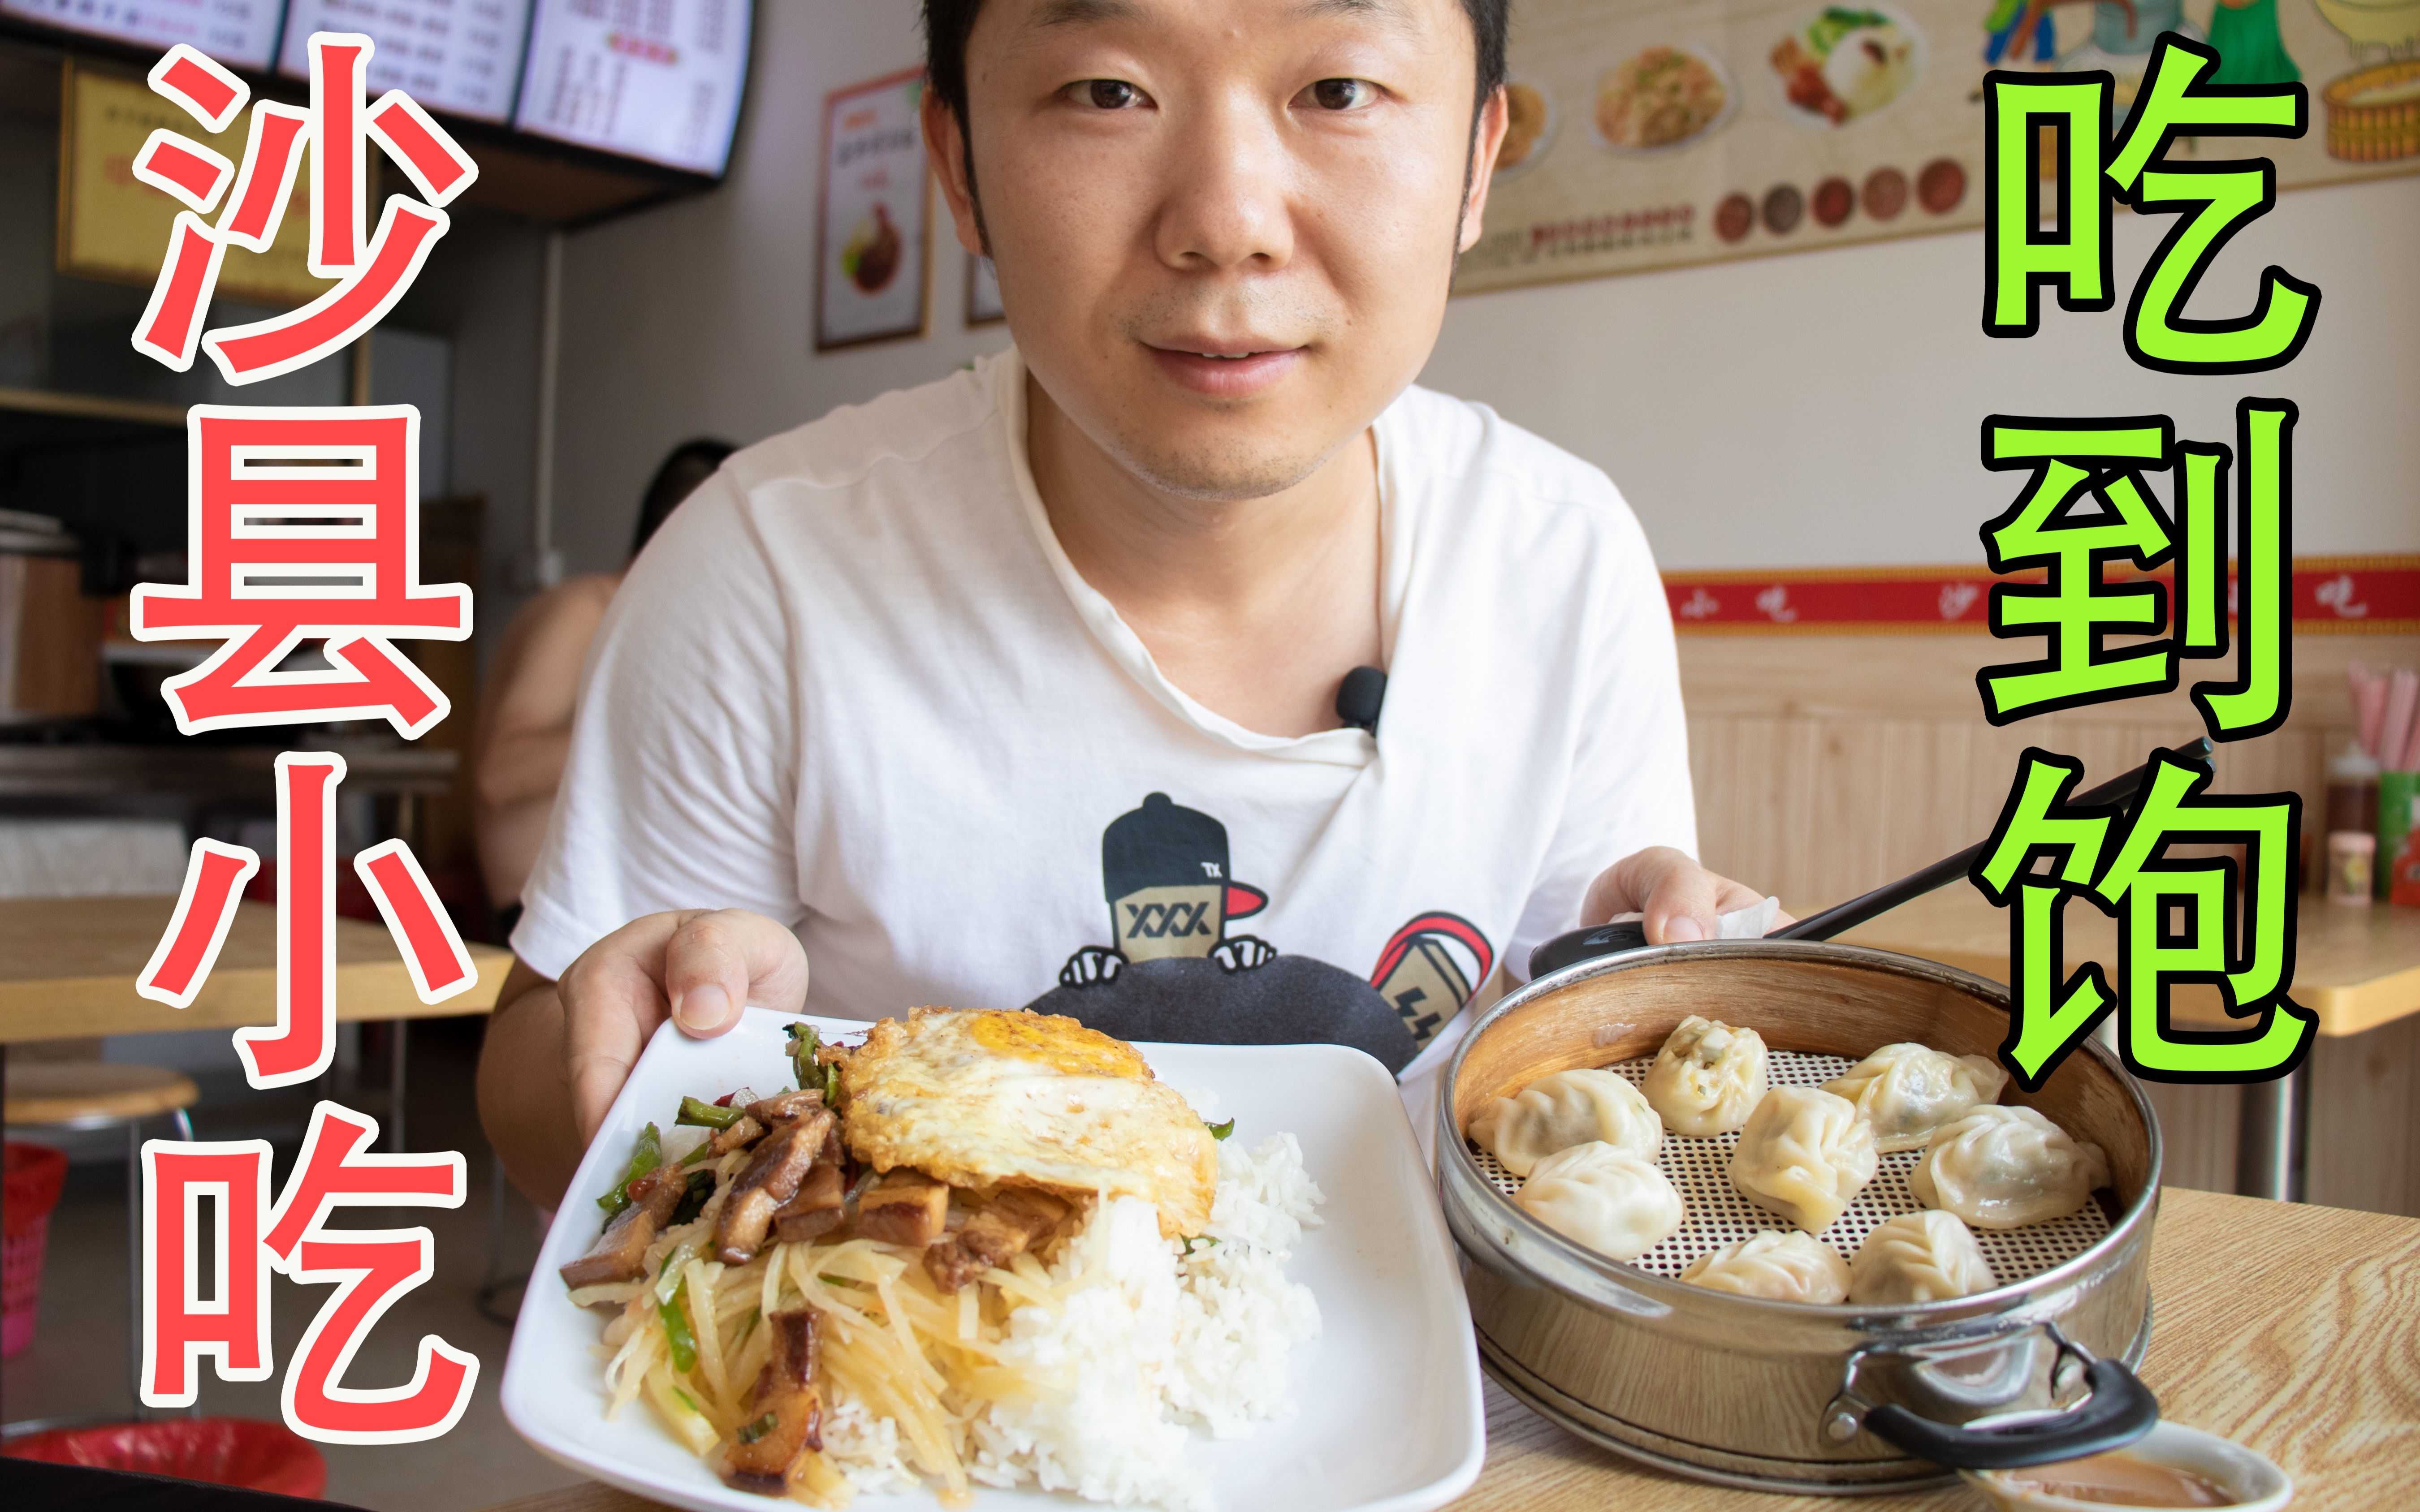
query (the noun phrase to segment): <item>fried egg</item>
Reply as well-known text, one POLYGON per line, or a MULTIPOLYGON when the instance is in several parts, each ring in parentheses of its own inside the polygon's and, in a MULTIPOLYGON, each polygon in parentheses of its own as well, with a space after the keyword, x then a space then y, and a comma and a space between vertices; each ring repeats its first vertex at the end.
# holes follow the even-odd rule
POLYGON ((1156 1204, 1164 1235, 1197 1235, 1208 1223, 1216 1179, 1216 1142, 1184 1097, 1156 1079, 1134 1047, 1069 1018, 1019 1011, 970 1011, 927 1008, 874 1025, 861 1048, 829 1052, 841 1067, 844 1134, 855 1158, 881 1172, 904 1165, 956 1187, 982 1188, 1007 1185, 1138 1196, 1156 1204))

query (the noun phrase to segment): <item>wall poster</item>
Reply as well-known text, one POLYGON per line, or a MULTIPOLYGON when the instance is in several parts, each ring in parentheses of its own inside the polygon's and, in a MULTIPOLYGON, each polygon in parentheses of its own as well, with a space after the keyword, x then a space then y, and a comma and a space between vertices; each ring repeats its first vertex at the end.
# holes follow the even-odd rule
MULTIPOLYGON (((62 274, 147 285, 154 283, 180 206, 169 194, 134 177, 132 167, 153 131, 163 129, 181 132, 236 163, 243 160, 247 129, 240 122, 214 135, 148 87, 144 79, 70 63, 64 75, 56 264, 62 274)), ((228 298, 277 307, 303 304, 326 292, 329 283, 311 274, 307 266, 309 217, 287 214, 268 252, 256 254, 239 246, 227 248, 216 289, 228 298)))
POLYGON ((2180 140, 2170 160, 2273 159, 2281 189, 2420 169, 2420 0, 1527 0, 1515 9, 1511 56, 1512 121, 1491 190, 1485 235, 1461 261, 1457 290, 1481 290, 1981 225, 1982 76, 1992 68, 2111 72, 2118 115, 2130 108, 2157 35, 2174 29, 2219 51, 2219 84, 2304 83, 2310 91, 2310 131, 2300 140, 2180 140))
POLYGON ((818 242, 816 347, 818 350, 923 333, 926 326, 930 196, 919 113, 923 84, 921 69, 834 90, 827 99, 818 242))

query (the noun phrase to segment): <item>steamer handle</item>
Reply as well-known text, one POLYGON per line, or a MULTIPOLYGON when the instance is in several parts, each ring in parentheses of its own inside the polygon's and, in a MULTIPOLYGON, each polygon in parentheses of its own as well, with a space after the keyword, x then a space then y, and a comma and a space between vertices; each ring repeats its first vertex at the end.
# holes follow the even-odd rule
MULTIPOLYGON (((1989 846, 1984 841, 1864 896, 1798 920, 1765 937, 1780 939, 1828 939, 1904 903, 1965 876, 1989 846)), ((1649 943, 1642 921, 1634 919, 1567 932, 1540 944, 1528 957, 1529 980, 1533 980, 1582 961, 1645 949, 1649 943)), ((2107 806, 2131 799, 2153 770, 2147 764, 2066 801, 2069 808, 2107 806)), ((2212 746, 2206 736, 2166 752, 2189 765, 2210 766, 2212 746)))
POLYGON ((1873 1407, 1863 1415, 1862 1427, 1908 1454, 1962 1471, 2012 1469, 2065 1460, 2120 1447, 2144 1436, 2159 1421, 2159 1404, 2150 1391, 2120 1363, 2106 1358, 2092 1361, 2086 1369, 2091 1396, 2080 1406, 2064 1413, 1991 1428, 1965 1428, 1940 1424, 1893 1403, 1873 1407))

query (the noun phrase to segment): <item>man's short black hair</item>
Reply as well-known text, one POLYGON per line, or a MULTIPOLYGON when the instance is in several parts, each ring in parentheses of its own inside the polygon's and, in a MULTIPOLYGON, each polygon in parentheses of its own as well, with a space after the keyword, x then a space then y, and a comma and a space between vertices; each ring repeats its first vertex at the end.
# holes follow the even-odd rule
MULTIPOLYGON (((983 0, 924 0, 923 10, 929 85, 958 121, 963 141, 966 137, 968 114, 967 43, 983 0)), ((1477 66, 1476 106, 1482 107, 1495 89, 1505 82, 1510 0, 1461 0, 1474 29, 1477 66)))

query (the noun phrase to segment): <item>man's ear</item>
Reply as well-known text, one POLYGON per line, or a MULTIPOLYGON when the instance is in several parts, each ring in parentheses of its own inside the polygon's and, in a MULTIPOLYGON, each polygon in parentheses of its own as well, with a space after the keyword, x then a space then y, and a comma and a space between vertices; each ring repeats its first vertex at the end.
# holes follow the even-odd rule
POLYGON ((1464 210, 1458 252, 1467 252, 1481 236, 1483 214, 1496 162, 1509 126, 1509 105, 1506 86, 1498 84, 1481 111, 1473 136, 1468 195, 1464 210))
POLYGON ((927 155, 950 208, 958 242, 971 256, 986 255, 966 139, 955 115, 927 82, 921 100, 921 121, 927 155))

